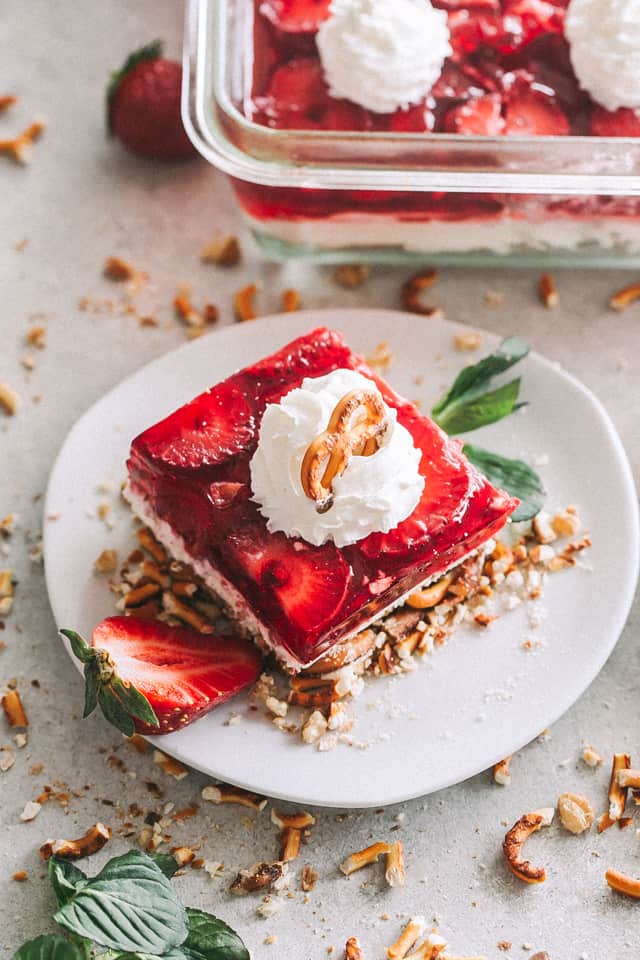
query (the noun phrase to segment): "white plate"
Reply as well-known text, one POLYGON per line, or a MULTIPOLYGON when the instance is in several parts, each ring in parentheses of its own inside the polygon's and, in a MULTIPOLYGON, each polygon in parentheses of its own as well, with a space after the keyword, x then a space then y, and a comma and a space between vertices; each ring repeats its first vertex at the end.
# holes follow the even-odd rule
MULTIPOLYGON (((478 442, 506 454, 540 462, 551 509, 575 503, 591 532, 593 545, 580 566, 549 578, 543 601, 544 622, 533 632, 523 608, 506 613, 487 630, 463 628, 408 676, 373 680, 352 707, 358 718, 354 734, 367 748, 342 745, 324 754, 280 732, 259 715, 249 713, 244 695, 180 732, 154 740, 164 751, 211 776, 278 798, 319 805, 353 807, 385 805, 432 792, 472 776, 528 743, 573 704, 600 671, 621 633, 633 597, 638 565, 638 517, 634 484, 622 445, 604 409, 588 390, 558 366, 533 353, 522 365, 522 395, 531 405, 507 420, 479 431, 478 442), (545 641, 538 653, 524 652, 521 641, 533 634, 545 641), (231 713, 243 712, 242 723, 225 725, 231 713)), ((131 440, 137 433, 217 381, 322 323, 343 331, 354 349, 367 354, 379 341, 389 340, 396 359, 386 374, 393 386, 428 409, 469 357, 453 350, 453 335, 465 327, 388 311, 305 311, 225 328, 154 361, 101 398, 72 428, 51 474, 45 510, 61 514, 58 521, 45 523, 45 561, 49 595, 57 624, 89 635, 94 624, 115 610, 104 579, 92 576, 92 563, 104 547, 130 550, 131 528, 125 506, 115 504, 116 528, 110 532, 94 517, 99 485, 109 480, 117 492, 131 440)), ((483 338, 483 353, 499 341, 488 332, 483 338)))

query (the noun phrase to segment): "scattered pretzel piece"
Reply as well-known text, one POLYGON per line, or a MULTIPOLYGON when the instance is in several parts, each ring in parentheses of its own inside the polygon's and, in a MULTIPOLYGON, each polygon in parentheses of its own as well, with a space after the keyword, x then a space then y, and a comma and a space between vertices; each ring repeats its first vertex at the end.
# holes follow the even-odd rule
POLYGON ((187 768, 178 761, 156 749, 153 751, 153 762, 157 765, 168 775, 179 781, 187 777, 189 772, 187 768))
POLYGON ((369 366, 382 370, 387 369, 393 361, 394 355, 390 345, 388 341, 383 341, 378 343, 372 353, 368 354, 365 359, 369 366))
POLYGON ((103 269, 104 276, 113 281, 120 282, 134 280, 138 274, 135 268, 129 262, 118 256, 111 256, 106 259, 103 269))
POLYGON ((218 266, 229 267, 237 265, 241 258, 241 249, 237 236, 229 235, 215 239, 206 245, 201 251, 200 258, 203 263, 211 263, 218 266))
POLYGON ((623 311, 633 303, 640 298, 640 283, 635 283, 624 287, 619 290, 612 295, 609 300, 609 307, 614 310, 619 311, 623 311))
POLYGON ((415 951, 405 957, 405 960, 437 960, 441 955, 447 946, 447 940, 432 932, 415 951))
POLYGON ((42 860, 47 861, 53 856, 60 859, 69 860, 77 860, 93 854, 100 850, 108 842, 112 835, 111 829, 98 821, 83 836, 75 840, 47 840, 40 848, 39 854, 42 860))
POLYGON ((454 335, 454 348, 460 352, 473 351, 479 348, 482 342, 482 336, 479 332, 473 331, 470 331, 454 335))
POLYGON ((230 892, 236 895, 243 895, 269 888, 277 881, 283 877, 287 868, 285 864, 275 860, 275 862, 262 862, 255 864, 248 870, 240 870, 230 887, 230 892))
POLYGON ((404 886, 406 877, 406 872, 404 858, 404 850, 402 842, 398 841, 392 843, 386 856, 386 862, 385 877, 387 884, 391 887, 404 886))
POLYGON ((300 309, 302 301, 299 292, 294 289, 288 289, 282 292, 282 307, 284 312, 294 312, 300 309))
POLYGON ((593 745, 586 745, 583 749, 581 755, 582 759, 587 766, 594 768, 600 766, 603 762, 603 758, 601 755, 593 745))
POLYGON ((314 888, 319 877, 318 873, 308 864, 304 866, 301 875, 301 887, 304 892, 311 892, 314 888))
POLYGON ((256 284, 249 284, 235 293, 233 303, 235 318, 240 322, 244 322, 256 319, 257 315, 254 305, 254 300, 258 289, 256 284))
POLYGON ((147 583, 129 590, 122 598, 122 605, 125 610, 134 609, 146 603, 160 594, 162 588, 156 583, 147 583))
POLYGON ((551 274, 547 273, 543 273, 540 277, 538 283, 538 291, 541 302, 548 309, 553 309, 559 304, 559 298, 555 282, 551 274))
POLYGON ((640 879, 633 878, 616 870, 609 868, 606 872, 605 877, 608 884, 615 891, 625 895, 634 899, 640 899, 640 879))
POLYGON ((609 816, 613 821, 617 821, 622 817, 626 805, 627 793, 627 788, 620 786, 618 779, 618 772, 631 768, 631 759, 629 754, 623 753, 616 753, 613 758, 612 769, 608 793, 609 803, 609 816))
POLYGON ((429 609, 440 603, 444 598, 453 580, 453 574, 448 574, 435 582, 419 589, 408 597, 405 602, 405 604, 413 609, 429 609))
POLYGON ((421 298, 423 293, 434 285, 438 279, 439 275, 437 270, 433 269, 426 269, 416 274, 404 283, 401 294, 402 305, 407 311, 425 316, 432 316, 441 312, 436 308, 424 305, 421 298))
POLYGON ((613 826, 617 822, 611 818, 608 812, 604 812, 606 813, 601 814, 597 822, 597 832, 601 833, 613 826))
POLYGON ((117 551, 113 549, 104 549, 94 562, 94 572, 97 574, 108 574, 117 571, 118 561, 117 551))
POLYGON ((370 267, 365 264, 343 264, 338 266, 334 269, 333 276, 336 283, 347 289, 353 289, 362 285, 368 278, 370 274, 370 267))
POLYGON ((170 852, 179 867, 183 867, 192 863, 195 859, 195 853, 189 846, 179 846, 177 847, 173 847, 170 852))
POLYGON ((0 95, 0 112, 4 112, 11 108, 17 102, 19 98, 15 95, 0 95))
POLYGON ((17 690, 9 690, 2 698, 1 703, 9 726, 13 728, 28 727, 29 723, 20 695, 17 690))
POLYGON ((157 563, 164 564, 168 562, 168 556, 163 546, 159 543, 151 532, 147 527, 143 527, 138 530, 136 535, 139 543, 145 550, 153 556, 157 563))
POLYGON ((572 834, 579 834, 584 832, 592 826, 594 818, 593 808, 587 799, 583 796, 572 793, 564 793, 559 796, 557 805, 559 817, 563 827, 572 834))
POLYGON ((622 788, 640 788, 640 769, 621 768, 616 774, 616 783, 622 788))
POLYGON ((426 923, 424 917, 418 916, 411 919, 395 942, 385 950, 388 960, 402 960, 408 952, 417 942, 423 934, 426 928, 426 923))
POLYGON ((512 754, 500 761, 493 767, 493 779, 495 783, 504 786, 510 785, 511 781, 510 767, 510 763, 512 759, 512 754))
POLYGON ((271 822, 282 829, 288 828, 292 828, 300 830, 307 829, 315 825, 316 821, 314 817, 306 811, 302 811, 291 814, 284 814, 272 808, 271 815, 271 822))
POLYGON ((204 787, 201 793, 202 798, 216 804, 226 804, 224 803, 236 804, 250 808, 257 812, 261 812, 265 807, 267 803, 267 798, 245 791, 241 789, 223 784, 211 785, 204 787))
POLYGON ((352 937, 347 940, 345 947, 345 960, 364 960, 364 955, 357 937, 352 937))
POLYGON ((33 143, 40 137, 45 128, 43 123, 39 121, 35 121, 28 126, 21 134, 12 139, 0 140, 0 154, 4 153, 9 156, 16 162, 22 164, 28 164, 33 143))
POLYGON ((281 844, 280 861, 287 863, 298 858, 302 834, 302 830, 292 827, 285 827, 282 831, 280 839, 281 844))
POLYGON ((16 414, 20 406, 21 402, 20 396, 10 385, 5 382, 0 382, 0 407, 7 415, 12 416, 16 414))
POLYGON ((125 737, 126 741, 140 754, 146 754, 150 748, 150 744, 145 738, 138 734, 134 733, 131 737, 125 737))
POLYGON ((347 876, 378 860, 379 856, 388 854, 390 850, 390 844, 381 841, 373 844, 368 847, 354 853, 347 857, 340 866, 340 870, 347 876))
POLYGON ((522 859, 521 852, 523 845, 527 838, 544 826, 548 826, 552 821, 554 813, 553 808, 544 808, 540 810, 525 814, 512 826, 505 836, 503 843, 503 852, 507 865, 513 874, 521 880, 531 884, 544 882, 546 878, 546 872, 544 867, 535 867, 530 861, 522 859))
POLYGON ((193 607, 184 603, 171 591, 165 590, 162 595, 162 601, 164 610, 170 615, 175 617, 195 630, 203 634, 210 634, 214 632, 215 628, 206 617, 193 607))

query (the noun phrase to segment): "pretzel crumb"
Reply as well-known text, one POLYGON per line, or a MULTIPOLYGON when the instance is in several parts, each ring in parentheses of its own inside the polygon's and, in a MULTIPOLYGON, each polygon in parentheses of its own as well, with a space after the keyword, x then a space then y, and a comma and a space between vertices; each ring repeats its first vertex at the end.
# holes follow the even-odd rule
POLYGON ((624 310, 640 298, 640 283, 635 283, 624 287, 615 292, 609 299, 609 307, 614 310, 619 312, 624 310))
POLYGON ((624 874, 614 869, 610 868, 606 871, 605 877, 608 884, 615 891, 634 899, 640 899, 640 879, 634 878, 624 874))
POLYGON ((557 804, 560 821, 563 827, 572 834, 579 834, 584 832, 592 826, 594 819, 593 809, 586 797, 572 793, 564 793, 559 796, 557 804))
POLYGON ((90 827, 84 835, 75 840, 48 840, 40 847, 39 854, 42 860, 47 861, 53 856, 59 859, 72 860, 80 859, 95 853, 101 849, 108 842, 112 835, 112 829, 99 822, 90 827))
POLYGON ((25 805, 19 819, 23 822, 30 822, 40 813, 42 804, 37 801, 28 801, 25 805))
POLYGON ((234 787, 223 784, 217 785, 210 785, 203 788, 201 792, 202 799, 218 804, 226 804, 224 803, 236 804, 250 808, 257 812, 261 812, 265 807, 268 801, 265 797, 234 787))
POLYGON ((482 335, 478 332, 470 331, 460 334, 456 334, 454 337, 454 348, 460 352, 473 351, 479 348, 482 343, 482 335))
POLYGON ((12 876, 12 880, 16 882, 25 882, 28 878, 28 872, 24 870, 20 870, 15 872, 12 876))
POLYGON ((8 383, 0 381, 0 408, 9 416, 14 416, 17 412, 22 402, 20 396, 8 383))
POLYGON ((510 764, 512 759, 512 755, 509 755, 501 761, 496 764, 493 769, 493 779, 495 783, 503 786, 507 786, 511 784, 510 764))
POLYGON ((417 942, 423 935, 426 928, 426 924, 425 920, 421 915, 416 917, 411 918, 396 941, 390 946, 386 948, 386 955, 389 960, 402 960, 408 952, 417 942))
POLYGON ((271 815, 271 819, 272 823, 282 829, 288 828, 292 828, 300 830, 307 829, 315 825, 316 821, 314 816, 305 811, 289 814, 284 814, 272 808, 271 815))
POLYGON ((0 154, 4 153, 17 163, 24 165, 28 164, 30 160, 33 143, 41 136, 45 128, 44 122, 39 121, 34 121, 20 134, 16 138, 0 140, 0 154))
POLYGON ((138 272, 129 262, 118 256, 111 256, 106 259, 103 269, 103 273, 105 277, 115 282, 134 281, 138 276, 138 272))
POLYGON ((318 873, 308 864, 304 866, 301 875, 301 889, 305 892, 310 892, 314 889, 319 878, 318 873))
POLYGON ((39 325, 29 327, 25 335, 25 343, 38 349, 44 349, 46 345, 46 327, 39 325))
POLYGON ((620 785, 618 781, 618 773, 631 767, 631 759, 629 754, 623 753, 616 753, 613 757, 612 769, 608 793, 609 805, 608 813, 611 820, 615 822, 620 819, 623 815, 626 804, 627 794, 627 788, 620 785))
POLYGON ((402 842, 398 841, 392 843, 386 856, 386 864, 385 877, 387 884, 391 887, 404 886, 406 878, 406 872, 404 858, 404 850, 402 842))
POLYGON ((256 319, 257 315, 254 304, 254 301, 258 291, 257 285, 252 283, 238 290, 234 296, 233 303, 234 313, 237 321, 242 322, 250 321, 256 319))
POLYGON ((544 867, 536 867, 529 861, 523 859, 521 853, 523 845, 526 839, 543 826, 548 826, 552 822, 554 814, 553 808, 544 808, 537 811, 523 815, 510 829, 505 836, 503 843, 503 852, 507 865, 512 873, 520 880, 531 884, 544 882, 546 878, 546 872, 544 867))
POLYGON ((16 689, 12 689, 2 697, 1 702, 7 722, 11 728, 25 728, 29 726, 29 722, 19 693, 16 689))
POLYGON ((104 549, 94 562, 94 572, 97 574, 108 574, 113 573, 117 570, 118 564, 118 557, 116 549, 104 549))
POLYGON ((357 937, 350 937, 347 941, 345 947, 345 960, 364 960, 364 955, 361 948, 360 943, 357 937))
POLYGON ((301 308, 302 302, 301 297, 298 291, 294 289, 288 289, 282 292, 282 307, 284 312, 295 312, 301 308))
POLYGON ((195 853, 189 846, 179 846, 171 849, 171 854, 179 867, 183 867, 193 863, 195 859, 195 853))
POLYGON ((377 344, 373 352, 366 356, 365 361, 370 366, 382 370, 387 369, 392 363, 394 359, 394 355, 389 343, 383 340, 381 343, 377 344))
POLYGON ((9 94, 7 95, 0 95, 0 112, 4 112, 11 108, 19 100, 18 96, 9 94))
POLYGON ((126 741, 140 754, 146 754, 150 748, 149 742, 142 736, 134 733, 131 737, 125 737, 126 741))
POLYGON ((230 887, 230 892, 236 895, 242 895, 267 889, 286 875, 287 867, 281 862, 276 861, 272 862, 260 862, 255 864, 247 870, 240 870, 230 887))
POLYGON ((200 260, 204 263, 225 267, 230 267, 235 266, 240 262, 242 254, 240 245, 237 237, 232 235, 227 235, 213 240, 202 248, 200 255, 200 260))
POLYGON ((347 876, 377 861, 381 855, 387 855, 390 851, 390 845, 385 842, 379 841, 367 847, 348 856, 340 865, 340 870, 347 876))
POLYGON ((425 316, 434 316, 441 312, 436 308, 422 304, 422 294, 429 289, 437 282, 439 275, 437 270, 430 268, 417 273, 407 280, 402 287, 401 296, 402 305, 407 311, 425 316))
POLYGON ((179 781, 187 777, 189 772, 186 767, 173 758, 168 756, 155 748, 153 752, 153 762, 161 768, 165 774, 169 775, 179 781))
POLYGON ((443 953, 447 946, 447 941, 437 934, 432 932, 417 948, 415 951, 405 957, 404 960, 437 960, 443 953))
POLYGON ((354 289, 364 284, 369 277, 371 272, 370 267, 365 264, 344 264, 336 267, 333 272, 333 277, 336 283, 347 289, 354 289))
POLYGON ((553 276, 548 273, 544 273, 539 277, 538 286, 538 291, 540 299, 545 308, 550 309, 556 308, 559 302, 559 297, 553 276))
POLYGON ((279 861, 286 863, 298 858, 302 835, 302 831, 296 828, 287 826, 282 830, 280 841, 281 845, 279 861))
POLYGON ((603 758, 594 746, 590 745, 586 745, 582 750, 581 757, 584 763, 591 768, 595 768, 599 766, 603 763, 603 758))

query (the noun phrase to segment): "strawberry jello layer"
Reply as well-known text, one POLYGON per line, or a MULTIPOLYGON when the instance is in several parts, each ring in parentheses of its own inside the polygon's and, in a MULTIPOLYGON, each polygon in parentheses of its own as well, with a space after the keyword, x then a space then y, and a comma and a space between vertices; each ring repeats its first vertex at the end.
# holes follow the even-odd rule
POLYGON ((176 559, 191 564, 210 589, 224 601, 242 629, 275 654, 293 672, 308 665, 382 615, 422 583, 432 581, 480 547, 504 525, 517 503, 505 493, 494 488, 463 456, 460 443, 447 437, 433 422, 397 394, 348 348, 340 334, 321 327, 215 386, 134 439, 128 464, 129 479, 125 494, 134 510, 176 559), (270 533, 251 492, 250 462, 256 448, 262 415, 267 405, 275 403, 307 377, 321 377, 337 369, 355 370, 374 382, 388 406, 396 409, 398 422, 408 430, 421 454, 420 470, 425 480, 424 494, 413 513, 387 534, 374 533, 348 547, 338 548, 330 541, 319 547, 281 533, 270 533))

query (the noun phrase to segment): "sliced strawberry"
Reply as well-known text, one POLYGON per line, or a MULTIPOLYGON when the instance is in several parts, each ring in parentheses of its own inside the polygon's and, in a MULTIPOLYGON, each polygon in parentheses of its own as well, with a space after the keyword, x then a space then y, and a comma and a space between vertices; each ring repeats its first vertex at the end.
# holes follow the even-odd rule
MULTIPOLYGON (((570 132, 569 120, 553 95, 543 87, 524 81, 517 76, 507 94, 506 100, 504 133, 508 135, 531 136, 563 136, 570 132)), ((512 75, 505 76, 505 84, 509 86, 512 75)))
POLYGON ((150 429, 134 441, 133 450, 140 445, 148 456, 175 467, 193 469, 218 464, 243 451, 254 436, 255 428, 252 410, 241 388, 231 381, 225 381, 202 395, 150 429))
POLYGON ((204 635, 191 630, 172 627, 162 622, 131 617, 109 617, 94 628, 90 648, 72 631, 61 631, 69 638, 74 652, 84 664, 87 684, 85 707, 85 717, 99 704, 107 719, 129 736, 135 730, 147 734, 162 734, 180 729, 227 700, 255 681, 260 674, 262 659, 256 647, 249 641, 229 636, 204 635))
POLYGON ((484 84, 478 82, 477 77, 473 75, 465 68, 448 59, 444 65, 442 72, 431 90, 431 96, 438 100, 445 98, 459 100, 482 95, 485 91, 484 84))
POLYGON ((594 105, 591 117, 590 130, 592 135, 604 137, 640 137, 640 111, 629 108, 620 108, 615 111, 609 111, 599 105, 594 105))
POLYGON ((267 113, 274 118, 278 126, 289 129, 321 128, 325 110, 329 101, 327 88, 319 61, 312 58, 297 58, 278 67, 273 74, 269 88, 267 113))
POLYGON ((331 0, 265 0, 260 6, 260 13, 266 17, 279 29, 286 32, 299 33, 315 32, 323 20, 328 17, 331 0))
POLYGON ((395 132, 428 132, 433 130, 435 125, 435 116, 432 107, 434 103, 430 100, 425 100, 404 110, 397 110, 391 118, 390 129, 395 132))
POLYGON ((301 540, 293 540, 280 533, 270 534, 256 527, 232 531, 226 545, 237 566, 259 588, 264 605, 273 611, 275 607, 300 631, 316 630, 332 618, 344 600, 350 577, 349 569, 339 550, 331 542, 317 548, 301 540))
POLYGON ((486 95, 466 101, 448 111, 443 120, 443 128, 447 133, 473 135, 496 136, 502 133, 504 126, 504 121, 501 114, 502 104, 501 97, 497 94, 486 94, 486 95))
POLYGON ((471 54, 486 46, 503 54, 512 53, 522 45, 524 28, 518 17, 505 17, 502 13, 484 12, 477 12, 467 9, 460 9, 449 14, 448 21, 450 33, 450 41, 454 51, 454 58, 463 61, 471 54))
POLYGON ((519 19, 522 25, 522 41, 523 45, 531 42, 539 36, 548 36, 552 34, 562 34, 564 29, 564 9, 556 3, 548 2, 548 0, 505 0, 504 13, 507 18, 515 17, 519 19))
POLYGON ((371 115, 367 110, 358 105, 346 100, 329 98, 323 117, 322 128, 327 130, 342 131, 363 131, 372 126, 371 115))

